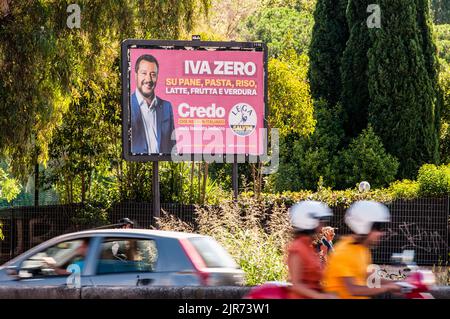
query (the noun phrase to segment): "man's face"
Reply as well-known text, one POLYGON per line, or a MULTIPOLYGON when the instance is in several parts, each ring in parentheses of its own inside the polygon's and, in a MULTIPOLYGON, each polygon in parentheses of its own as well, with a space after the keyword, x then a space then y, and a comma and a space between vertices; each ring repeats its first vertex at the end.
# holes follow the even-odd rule
POLYGON ((334 230, 330 230, 326 233, 326 237, 328 241, 332 241, 334 239, 335 235, 334 230))
POLYGON ((154 97, 154 90, 156 86, 157 81, 158 71, 157 67, 155 63, 142 60, 139 65, 138 70, 136 76, 136 82, 137 88, 144 97, 149 98, 154 97))
POLYGON ((80 256, 86 256, 89 244, 88 243, 88 242, 83 241, 78 248, 78 251, 77 251, 80 256))

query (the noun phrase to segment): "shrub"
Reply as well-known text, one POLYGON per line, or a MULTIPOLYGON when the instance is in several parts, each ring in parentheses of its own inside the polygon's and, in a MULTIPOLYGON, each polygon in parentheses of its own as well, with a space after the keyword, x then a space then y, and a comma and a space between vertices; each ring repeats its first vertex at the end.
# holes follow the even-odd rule
POLYGON ((104 203, 98 203, 88 202, 83 205, 77 209, 76 214, 71 220, 74 225, 76 225, 82 229, 88 227, 96 227, 104 225, 108 223, 108 211, 109 207, 106 207, 104 203))
MULTIPOLYGON (((272 204, 290 206, 295 203, 302 200, 314 200, 323 201, 331 207, 341 206, 343 207, 347 207, 356 200, 372 200, 386 203, 392 201, 393 198, 390 192, 386 189, 377 189, 362 193, 355 187, 354 189, 341 190, 337 191, 327 187, 319 187, 318 192, 306 191, 293 192, 289 191, 275 194, 267 193, 262 193, 260 197, 264 201, 269 205, 274 205, 272 204)), ((251 191, 240 195, 240 199, 255 196, 251 191)))
MULTIPOLYGON (((215 238, 231 255, 245 272, 247 285, 256 285, 268 281, 287 281, 287 266, 285 262, 286 245, 290 239, 291 229, 288 218, 287 210, 285 205, 271 205, 268 201, 260 200, 252 197, 241 198, 237 204, 232 201, 225 201, 216 206, 197 207, 196 214, 197 232, 215 238)), ((164 215, 156 222, 161 230, 194 231, 193 225, 185 223, 172 216, 164 215)))
POLYGON ((364 180, 368 180, 373 187, 382 187, 386 186, 395 179, 399 163, 396 158, 386 152, 380 138, 374 132, 370 125, 367 129, 363 130, 361 134, 351 142, 348 148, 343 150, 337 158, 340 163, 339 172, 339 176, 340 184, 346 187, 350 187, 364 180))
POLYGON ((450 193, 450 165, 444 165, 438 166, 431 164, 424 164, 420 169, 418 175, 417 180, 419 184, 419 196, 428 197, 439 196, 443 196, 450 193))
POLYGON ((413 181, 406 179, 401 181, 396 181, 391 184, 389 188, 390 193, 391 192, 393 199, 410 199, 417 198, 419 193, 419 184, 417 181, 413 181))

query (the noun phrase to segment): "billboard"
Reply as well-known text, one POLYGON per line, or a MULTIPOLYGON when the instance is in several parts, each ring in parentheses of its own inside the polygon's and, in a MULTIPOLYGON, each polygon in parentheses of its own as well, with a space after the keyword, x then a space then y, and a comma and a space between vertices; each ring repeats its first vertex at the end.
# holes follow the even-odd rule
POLYGON ((123 126, 123 153, 126 160, 137 161, 172 160, 178 156, 211 155, 239 154, 259 156, 265 153, 266 147, 267 50, 264 44, 260 43, 180 41, 127 40, 122 43, 122 104, 123 126))

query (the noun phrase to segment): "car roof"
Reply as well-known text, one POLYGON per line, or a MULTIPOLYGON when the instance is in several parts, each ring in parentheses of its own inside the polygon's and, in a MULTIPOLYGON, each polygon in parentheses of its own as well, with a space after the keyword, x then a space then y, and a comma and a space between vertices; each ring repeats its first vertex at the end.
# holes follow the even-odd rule
POLYGON ((209 237, 200 234, 190 233, 171 231, 153 230, 147 229, 93 229, 91 230, 81 231, 69 233, 54 237, 50 239, 43 242, 37 246, 33 247, 3 264, 2 267, 10 264, 14 262, 23 256, 23 255, 39 249, 44 245, 47 245, 62 241, 63 240, 73 240, 82 237, 110 236, 112 237, 116 236, 123 237, 129 235, 134 236, 139 235, 156 237, 160 238, 181 239, 191 238, 198 237, 209 237))
POLYGON ((89 237, 98 235, 107 236, 121 235, 121 236, 129 234, 130 235, 150 235, 154 237, 158 237, 178 239, 188 238, 195 237, 206 237, 199 234, 182 232, 158 230, 142 229, 94 229, 90 230, 82 231, 77 232, 64 234, 55 238, 78 236, 76 237, 89 236, 89 237))

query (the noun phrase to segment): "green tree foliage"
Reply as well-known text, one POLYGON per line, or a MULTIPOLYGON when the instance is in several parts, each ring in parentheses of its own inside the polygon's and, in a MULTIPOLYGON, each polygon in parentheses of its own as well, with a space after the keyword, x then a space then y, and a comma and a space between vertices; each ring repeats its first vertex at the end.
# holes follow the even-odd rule
POLYGON ((120 42, 126 38, 177 38, 187 31, 191 30, 199 14, 206 13, 211 3, 207 0, 192 0, 147 2, 138 0, 129 1, 121 0, 81 0, 76 2, 81 8, 81 29, 67 27, 67 7, 73 2, 44 0, 31 2, 17 1, 8 1, 9 7, 0 17, 0 98, 3 102, 0 106, 0 145, 2 153, 10 157, 15 171, 24 174, 35 161, 34 154, 38 149, 40 162, 45 162, 48 158, 48 145, 56 128, 61 124, 64 114, 73 102, 73 97, 85 94, 84 85, 90 86, 89 80, 100 86, 98 79, 106 80, 115 69, 98 72, 99 61, 103 60, 114 61, 119 55, 120 42))
POLYGON ((105 183, 112 178, 114 173, 118 174, 118 160, 120 156, 120 106, 117 102, 120 90, 118 84, 117 73, 113 73, 109 78, 111 82, 98 85, 89 80, 87 85, 83 87, 82 96, 73 99, 68 111, 64 116, 64 123, 55 130, 55 134, 50 145, 50 160, 46 174, 48 184, 56 185, 63 200, 68 203, 84 201, 88 198, 98 198, 100 184, 96 183, 103 178, 105 183), (96 188, 91 190, 94 183, 96 188))
POLYGON ((1 18, 0 25, 0 101, 0 124, 2 128, 0 132, 0 147, 2 152, 10 156, 13 160, 12 165, 15 171, 23 171, 33 160, 36 144, 41 148, 41 154, 47 150, 48 141, 54 128, 61 122, 62 116, 68 105, 68 88, 69 78, 67 69, 71 67, 70 61, 61 56, 64 52, 60 37, 69 33, 63 29, 55 18, 56 9, 54 4, 44 1, 30 2, 10 1, 8 13, 1 18))
POLYGON ((289 190, 315 189, 318 181, 321 177, 325 177, 324 184, 326 186, 337 187, 336 182, 336 177, 335 158, 340 150, 344 134, 342 126, 339 120, 342 115, 342 107, 338 104, 334 107, 329 107, 325 101, 321 100, 314 103, 314 111, 317 122, 314 133, 308 138, 304 139, 293 139, 285 138, 281 140, 280 161, 280 166, 278 172, 272 177, 275 191, 279 192, 289 190))
POLYGON ((309 86, 307 79, 308 59, 306 55, 302 55, 298 56, 292 49, 286 51, 280 59, 270 58, 268 65, 268 92, 269 114, 269 124, 271 128, 278 128, 281 136, 286 136, 293 133, 297 136, 306 136, 312 133, 314 129, 315 121, 313 117, 313 107, 309 86))
POLYGON ((442 70, 442 66, 447 67, 450 62, 450 24, 443 25, 434 25, 433 28, 438 54, 439 64, 441 64, 440 73, 446 73, 447 70, 442 70))
POLYGON ((309 76, 312 94, 315 99, 324 98, 332 105, 338 102, 341 96, 341 60, 349 35, 346 17, 345 14, 348 0, 318 0, 314 14, 314 24, 309 55, 310 57, 310 65, 309 76))
POLYGON ((440 87, 443 97, 441 112, 440 150, 440 159, 442 163, 450 163, 450 125, 449 127, 450 119, 450 25, 439 25, 434 28, 436 36, 436 43, 438 48, 440 68, 439 79, 440 87))
POLYGON ((443 100, 441 112, 440 135, 440 143, 439 147, 440 157, 440 161, 443 163, 450 163, 450 104, 450 65, 445 62, 441 63, 441 71, 439 75, 440 88, 442 92, 443 96, 443 100))
POLYGON ((125 38, 157 38, 176 39, 191 31, 200 14, 207 13, 210 6, 210 0, 159 1, 155 2, 114 0, 99 1, 95 0, 76 1, 81 8, 81 29, 71 29, 66 26, 68 1, 46 1, 30 2, 11 1, 8 15, 0 15, 0 99, 4 102, 0 106, 0 122, 4 128, 0 134, 1 151, 12 159, 13 167, 25 174, 34 160, 35 149, 39 149, 40 162, 46 162, 50 155, 49 167, 45 180, 57 188, 63 201, 70 202, 102 197, 115 198, 120 191, 120 198, 142 198, 151 192, 148 166, 141 164, 127 164, 121 158, 120 82, 119 65, 120 43, 125 38))
POLYGON ((194 30, 195 34, 200 34, 202 40, 221 41, 229 41, 231 40, 240 41, 244 39, 245 22, 248 17, 262 8, 262 0, 212 0, 208 16, 203 16, 194 30))
POLYGON ((435 24, 445 24, 450 23, 450 1, 448 0, 431 0, 432 11, 433 15, 433 20, 435 24))
POLYGON ((262 2, 264 7, 270 8, 275 7, 285 7, 295 9, 298 11, 306 11, 310 13, 313 13, 317 2, 317 0, 263 0, 262 2))
POLYGON ((376 136, 370 125, 367 129, 363 130, 361 134, 350 143, 349 147, 342 151, 337 158, 339 161, 339 184, 346 188, 351 187, 364 180, 369 182, 375 188, 386 186, 395 179, 399 163, 395 158, 386 152, 379 137, 376 136))
POLYGON ((399 177, 412 178, 423 163, 435 163, 439 160, 438 145, 438 137, 439 129, 437 116, 439 115, 440 95, 437 85, 435 55, 432 51, 433 46, 431 37, 429 36, 430 30, 424 31, 428 24, 417 18, 419 8, 424 11, 424 7, 415 5, 423 1, 386 0, 379 3, 383 9, 382 20, 382 28, 373 30, 373 47, 369 50, 367 55, 369 60, 368 68, 369 72, 368 86, 370 95, 369 120, 375 132, 381 139, 388 152, 396 157, 400 162, 399 177))
POLYGON ((448 122, 444 122, 441 127, 440 144, 440 156, 441 162, 445 164, 449 164, 450 162, 450 126, 448 122))
POLYGON ((247 39, 262 41, 268 45, 270 56, 278 57, 284 51, 286 44, 285 40, 287 35, 291 36, 292 45, 298 54, 307 52, 311 40, 312 24, 312 15, 306 11, 298 11, 292 8, 284 7, 268 7, 256 12, 247 19, 246 26, 250 33, 247 39))
MULTIPOLYGON (((430 2, 429 0, 418 0, 417 9, 417 20, 421 35, 419 39, 421 44, 424 56, 426 69, 427 69, 428 75, 431 81, 435 97, 435 102, 433 111, 434 113, 434 130, 437 137, 438 148, 439 146, 439 138, 441 123, 441 113, 444 106, 444 93, 440 85, 440 73, 439 58, 437 52, 436 38, 433 25, 430 2)), ((439 152, 437 152, 437 156, 439 159, 439 152)))
MULTIPOLYGON (((22 188, 21 185, 17 179, 13 178, 8 174, 1 168, 0 169, 0 199, 4 199, 9 203, 13 201, 20 193, 22 188)), ((0 233, 1 235, 1 231, 0 229, 0 233)), ((0 226, 1 228, 1 223, 0 226)))
POLYGON ((346 14, 349 31, 349 39, 343 54, 341 71, 342 83, 342 104, 345 111, 344 122, 345 133, 348 138, 356 137, 363 129, 367 127, 367 109, 370 101, 368 87, 368 63, 367 52, 371 45, 370 30, 367 26, 366 22, 368 17, 367 10, 368 5, 374 2, 371 0, 349 0, 346 14))

